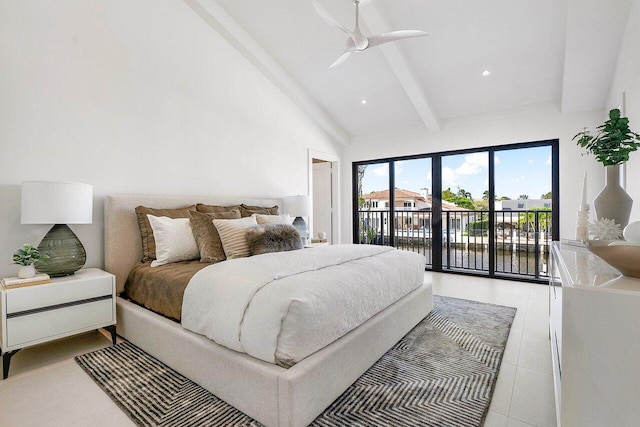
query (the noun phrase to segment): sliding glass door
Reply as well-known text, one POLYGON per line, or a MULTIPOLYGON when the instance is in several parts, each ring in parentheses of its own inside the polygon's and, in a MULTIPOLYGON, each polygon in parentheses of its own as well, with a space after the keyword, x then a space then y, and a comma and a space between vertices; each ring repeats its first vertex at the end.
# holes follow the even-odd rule
POLYGON ((544 279, 547 275, 547 264, 550 241, 558 239, 558 140, 536 142, 396 158, 354 163, 354 242, 395 246, 399 249, 418 252, 426 256, 426 267, 438 271, 457 271, 492 276, 504 276, 529 279, 544 279))
POLYGON ((441 193, 442 203, 442 227, 443 241, 442 264, 443 270, 459 269, 480 272, 489 272, 488 240, 489 236, 488 221, 489 214, 488 191, 489 180, 488 176, 489 154, 487 150, 470 153, 446 155, 442 155, 442 189, 441 193))

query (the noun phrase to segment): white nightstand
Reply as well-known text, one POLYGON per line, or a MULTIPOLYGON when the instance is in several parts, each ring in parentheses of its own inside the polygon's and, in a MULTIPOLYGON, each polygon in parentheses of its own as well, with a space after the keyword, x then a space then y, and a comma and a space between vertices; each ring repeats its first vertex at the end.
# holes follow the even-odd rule
POLYGON ((112 341, 115 345, 116 331, 115 276, 96 268, 78 270, 74 275, 52 279, 51 283, 13 289, 7 289, 0 285, 0 316, 1 350, 3 361, 3 379, 7 378, 11 359, 13 355, 23 348, 95 329, 103 328, 111 333, 112 341))

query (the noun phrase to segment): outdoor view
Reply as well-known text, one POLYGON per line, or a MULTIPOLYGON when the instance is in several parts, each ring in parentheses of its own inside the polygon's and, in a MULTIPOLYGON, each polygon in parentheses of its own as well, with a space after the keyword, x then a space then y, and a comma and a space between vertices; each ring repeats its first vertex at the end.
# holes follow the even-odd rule
MULTIPOLYGON (((551 241, 552 192, 551 146, 533 147, 494 151, 494 223, 493 242, 490 246, 489 220, 490 216, 489 151, 441 156, 442 208, 441 228, 442 232, 442 268, 490 272, 489 250, 493 247, 493 270, 496 274, 519 275, 541 277, 546 276, 548 247, 551 241)), ((395 190, 392 199, 390 189, 390 162, 358 165, 358 236, 361 243, 391 244, 401 249, 419 252, 426 256, 428 266, 433 263, 434 245, 440 244, 432 239, 432 222, 437 219, 432 216, 433 193, 432 158, 393 161, 395 190)))

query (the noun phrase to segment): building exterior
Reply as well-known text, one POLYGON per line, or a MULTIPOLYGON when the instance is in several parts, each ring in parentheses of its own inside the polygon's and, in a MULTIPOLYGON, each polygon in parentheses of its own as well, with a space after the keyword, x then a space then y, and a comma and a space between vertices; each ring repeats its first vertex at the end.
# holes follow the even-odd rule
MULTIPOLYGON (((419 193, 408 190, 396 188, 394 192, 395 229, 397 235, 418 233, 430 236, 431 226, 432 196, 428 194, 428 189, 424 188, 419 193)), ((390 190, 372 192, 362 196, 364 203, 360 210, 360 217, 365 227, 379 234, 388 235, 388 214, 390 210, 390 190)), ((448 233, 463 233, 470 221, 475 221, 475 213, 450 202, 442 201, 443 212, 450 212, 448 233)))

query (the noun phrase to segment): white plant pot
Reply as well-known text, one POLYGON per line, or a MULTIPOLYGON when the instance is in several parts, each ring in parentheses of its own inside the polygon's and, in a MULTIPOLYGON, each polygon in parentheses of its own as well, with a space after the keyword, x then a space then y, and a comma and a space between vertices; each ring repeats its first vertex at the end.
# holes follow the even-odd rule
POLYGON ((628 224, 633 203, 632 199, 620 185, 620 165, 605 166, 606 175, 605 176, 605 186, 595 198, 593 204, 595 208, 596 218, 599 220, 605 218, 613 220, 624 229, 628 224))
POLYGON ((22 279, 30 278, 35 276, 36 272, 34 264, 30 264, 32 265, 25 266, 21 266, 18 272, 18 277, 22 279))

